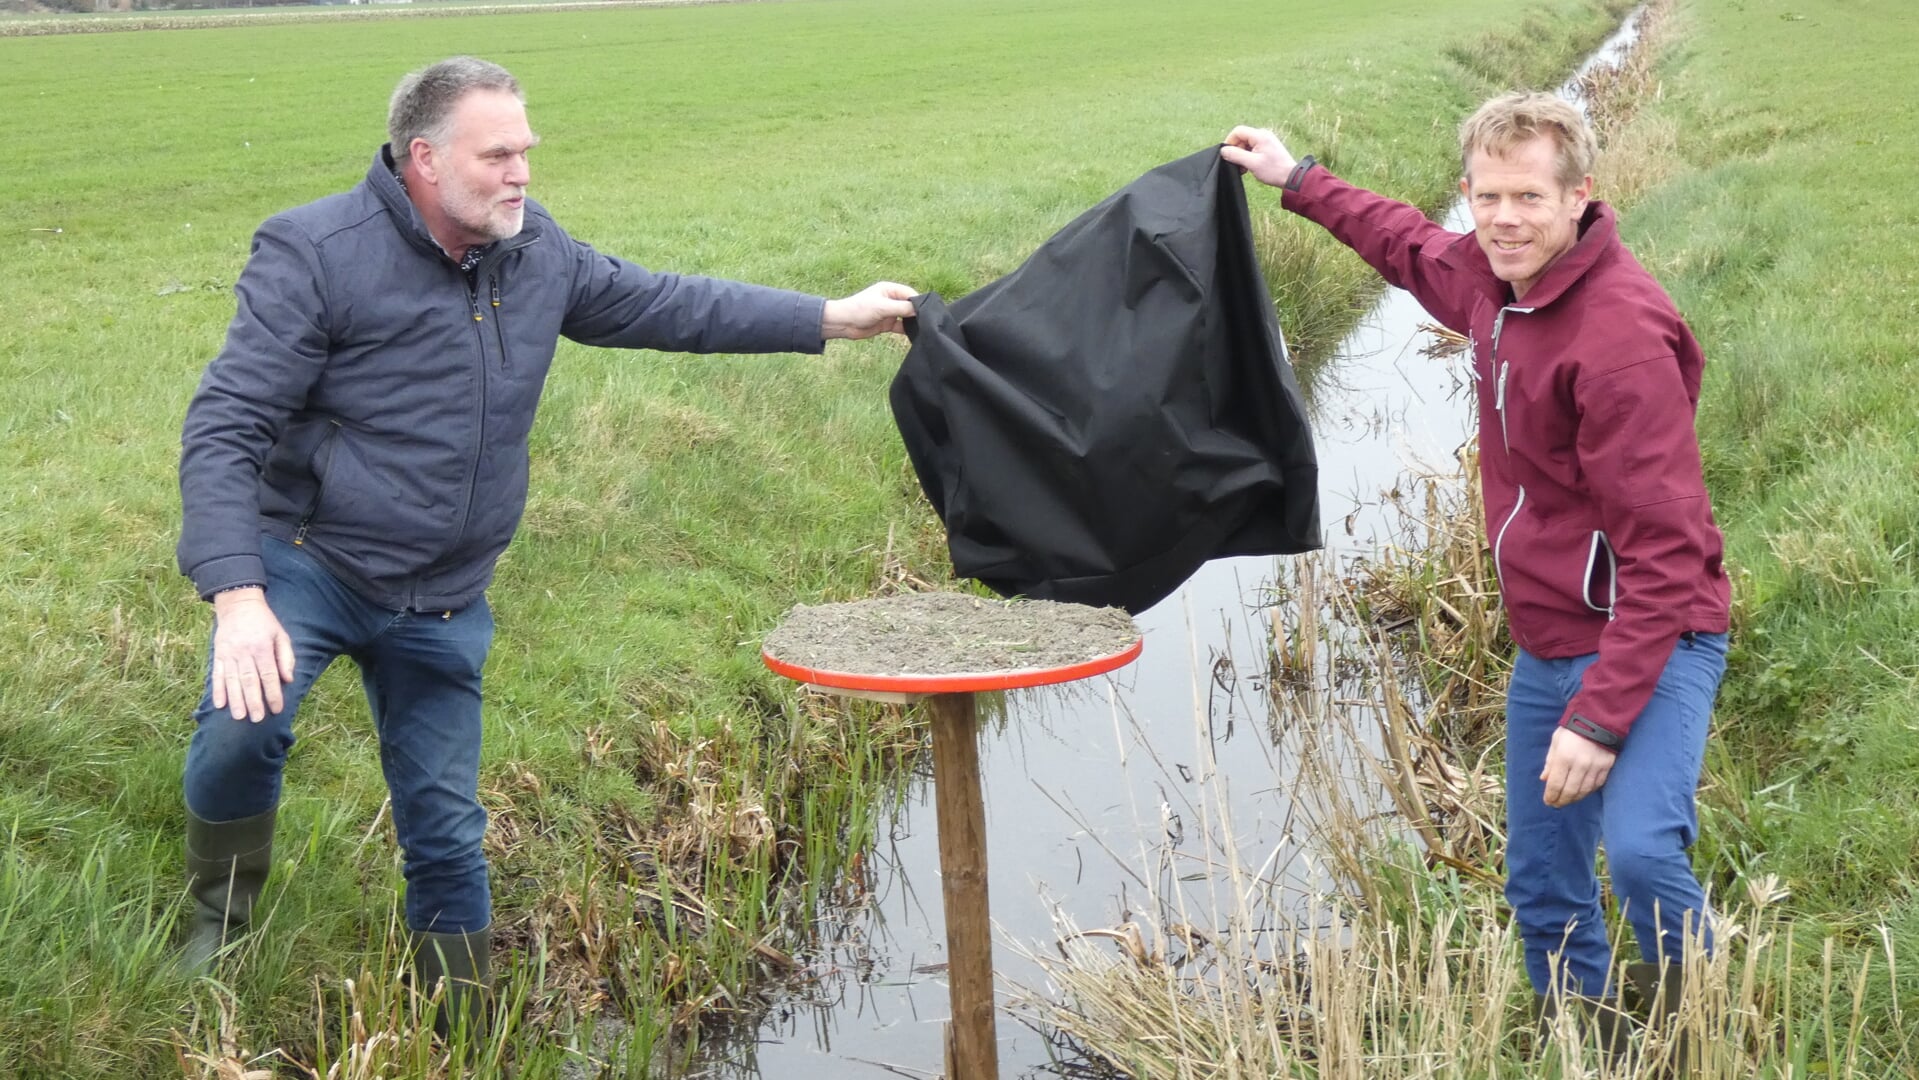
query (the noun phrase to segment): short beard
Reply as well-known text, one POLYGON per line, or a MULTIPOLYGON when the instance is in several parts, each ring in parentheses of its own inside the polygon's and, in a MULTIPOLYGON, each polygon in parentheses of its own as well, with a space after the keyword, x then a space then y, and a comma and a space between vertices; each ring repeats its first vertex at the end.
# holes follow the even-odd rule
POLYGON ((494 215, 484 214, 475 219, 460 217, 454 219, 459 226, 475 236, 482 237, 488 243, 507 239, 518 234, 524 226, 524 207, 514 212, 509 222, 500 223, 494 215))
POLYGON ((467 192, 461 192, 457 198, 443 200, 442 206, 449 219, 471 235, 482 238, 489 243, 506 239, 518 234, 524 226, 524 204, 514 212, 509 222, 499 223, 492 212, 497 205, 474 198, 467 192))
MULTIPOLYGON (((486 236, 490 242, 508 239, 518 234, 524 228, 524 206, 512 212, 509 224, 490 227, 484 230, 476 230, 477 234, 486 236)), ((488 218, 489 226, 494 219, 488 218)))

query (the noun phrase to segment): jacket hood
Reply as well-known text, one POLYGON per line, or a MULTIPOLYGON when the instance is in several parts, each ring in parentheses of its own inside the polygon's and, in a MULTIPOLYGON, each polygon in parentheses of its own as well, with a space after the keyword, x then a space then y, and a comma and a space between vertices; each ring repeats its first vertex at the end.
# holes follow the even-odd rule
POLYGON ((367 174, 366 181, 368 187, 389 211, 398 230, 412 246, 431 256, 447 258, 445 251, 431 235, 396 175, 397 166, 391 153, 391 144, 382 144, 376 152, 367 174))

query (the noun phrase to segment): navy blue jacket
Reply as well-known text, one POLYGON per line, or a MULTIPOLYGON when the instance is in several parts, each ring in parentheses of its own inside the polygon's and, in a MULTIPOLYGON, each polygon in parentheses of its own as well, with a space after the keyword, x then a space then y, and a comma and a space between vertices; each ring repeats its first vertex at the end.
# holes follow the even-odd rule
POLYGON ((576 242, 529 199, 522 232, 497 244, 468 276, 433 241, 394 175, 385 146, 354 189, 277 215, 260 226, 236 290, 238 306, 223 348, 206 370, 185 418, 180 476, 184 520, 177 561, 203 597, 239 585, 266 584, 259 548, 262 532, 301 544, 366 599, 393 610, 458 609, 481 597, 523 513, 528 477, 528 432, 560 336, 591 345, 696 352, 821 352, 822 298, 723 280, 649 271, 576 242))

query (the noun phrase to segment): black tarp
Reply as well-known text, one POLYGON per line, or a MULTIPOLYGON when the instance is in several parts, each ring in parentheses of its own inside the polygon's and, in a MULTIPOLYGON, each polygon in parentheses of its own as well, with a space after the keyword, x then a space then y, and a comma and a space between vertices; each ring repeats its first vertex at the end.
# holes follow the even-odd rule
POLYGON ((1213 148, 1156 168, 1071 222, 1012 273, 950 304, 932 292, 917 299, 918 318, 907 323, 912 346, 890 389, 892 410, 921 485, 946 527, 954 570, 1004 594, 1118 607, 1137 613, 1170 594, 1207 559, 1234 555, 1293 554, 1320 548, 1316 458, 1304 408, 1254 250, 1242 180, 1213 148))

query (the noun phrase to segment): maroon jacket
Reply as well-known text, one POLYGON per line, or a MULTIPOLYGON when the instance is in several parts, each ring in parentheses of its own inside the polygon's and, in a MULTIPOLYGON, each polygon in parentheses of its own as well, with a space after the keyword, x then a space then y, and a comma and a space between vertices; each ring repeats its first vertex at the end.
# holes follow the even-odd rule
POLYGON ((1345 183, 1321 168, 1310 168, 1283 195, 1283 206, 1322 225, 1396 286, 1406 289, 1443 325, 1471 337, 1480 428, 1480 466, 1490 539, 1512 634, 1522 648, 1545 659, 1599 653, 1561 719, 1563 725, 1576 714, 1623 738, 1648 702, 1679 636, 1688 631, 1725 632, 1729 624, 1730 586, 1722 565, 1723 545, 1705 488, 1694 422, 1703 365, 1702 351, 1664 290, 1620 243, 1611 207, 1590 202, 1576 243, 1515 303, 1509 285, 1498 280, 1472 234, 1456 234, 1435 225, 1416 209, 1345 183))

